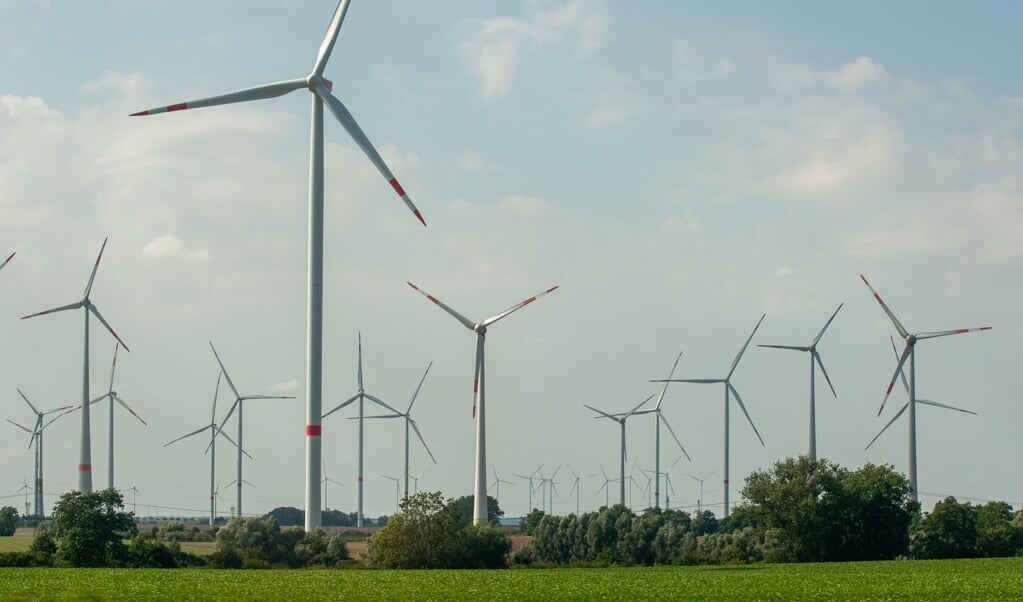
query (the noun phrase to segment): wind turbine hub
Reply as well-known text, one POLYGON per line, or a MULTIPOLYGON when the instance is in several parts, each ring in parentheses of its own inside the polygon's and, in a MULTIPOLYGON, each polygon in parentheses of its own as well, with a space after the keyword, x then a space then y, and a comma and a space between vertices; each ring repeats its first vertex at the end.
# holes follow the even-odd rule
POLYGON ((475 323, 472 330, 478 334, 483 335, 485 335, 487 331, 487 327, 479 323, 475 323))
POLYGON ((906 344, 909 346, 913 346, 917 342, 917 338, 916 335, 911 334, 907 334, 905 338, 906 344))
POLYGON ((324 79, 322 76, 311 74, 305 79, 310 90, 314 90, 322 83, 324 83, 324 79))

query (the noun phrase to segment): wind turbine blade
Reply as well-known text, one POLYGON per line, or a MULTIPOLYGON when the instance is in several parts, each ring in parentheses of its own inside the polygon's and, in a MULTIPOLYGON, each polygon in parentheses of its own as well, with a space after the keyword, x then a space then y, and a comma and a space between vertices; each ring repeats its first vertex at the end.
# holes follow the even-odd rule
POLYGON ((902 325, 879 295, 873 288, 864 276, 861 273, 861 278, 890 319, 894 325, 901 338, 905 339, 909 334, 907 330, 902 325))
POLYGON ((410 414, 413 405, 418 395, 433 362, 431 361, 428 366, 414 392, 407 407, 406 414, 410 414))
MULTIPOLYGON (((362 417, 365 419, 385 419, 406 418, 406 415, 396 414, 392 414, 388 415, 368 415, 362 417)), ((357 420, 360 418, 357 416, 348 417, 348 420, 357 420)))
MULTIPOLYGON (((242 397, 234 385, 232 380, 217 353, 214 346, 210 340, 209 342, 210 346, 225 378, 230 388, 235 395, 236 400, 242 397)), ((234 409, 234 406, 231 407, 231 413, 234 409)))
POLYGON ((844 303, 841 303, 835 311, 827 321, 821 330, 812 342, 811 347, 815 347, 827 329, 830 325, 841 308, 843 307, 844 303))
MULTIPOLYGON (((670 382, 699 383, 697 384, 712 384, 725 382, 725 379, 670 379, 670 382)), ((656 380, 652 380, 649 382, 664 382, 664 379, 657 379, 656 380)))
POLYGON ((586 404, 582 404, 587 408, 601 415, 596 417, 597 418, 601 417, 601 416, 612 419, 612 420, 619 421, 619 418, 613 415, 603 411, 595 408, 586 404))
POLYGON ((4 263, 0 263, 0 270, 2 270, 11 260, 14 256, 15 256, 16 252, 12 252, 3 262, 4 263))
POLYGON ((683 351, 680 351, 672 367, 667 380, 664 381, 664 384, 659 394, 656 402, 654 408, 659 409, 669 383, 670 383, 678 363, 682 355, 683 351))
POLYGON ((767 348, 771 348, 800 351, 803 352, 808 351, 812 348, 809 347, 799 346, 782 345, 772 344, 758 344, 757 347, 767 348))
POLYGON ((218 427, 218 431, 222 431, 224 426, 233 414, 235 410, 241 402, 241 398, 237 398, 234 402, 230 407, 228 412, 218 427))
POLYGON ((392 412, 396 415, 402 415, 399 411, 389 405, 377 397, 369 394, 365 394, 365 397, 392 412))
POLYGON ((113 388, 114 378, 116 366, 117 353, 119 349, 119 342, 115 342, 115 352, 113 358, 112 366, 111 371, 109 391, 112 392, 113 388))
POLYGON ((432 295, 421 289, 411 282, 407 281, 408 285, 455 318, 470 330, 475 330, 475 323, 453 309, 432 295))
POLYGON ((265 84, 223 94, 174 104, 131 113, 130 116, 145 116, 163 113, 243 102, 257 100, 267 99, 281 96, 295 90, 308 87, 307 79, 301 78, 265 84))
POLYGON ((73 407, 72 405, 67 405, 49 410, 39 413, 39 415, 47 415, 52 413, 61 412, 65 411, 73 407))
POLYGON ((87 304, 88 309, 104 326, 110 333, 126 350, 130 352, 130 349, 123 341, 102 316, 96 306, 89 301, 87 304))
POLYGON ((143 424, 146 425, 148 424, 131 408, 118 396, 113 393, 112 398, 128 411, 137 419, 143 424))
POLYGON ((921 333, 915 336, 918 340, 938 337, 952 335, 988 330, 993 328, 989 326, 983 326, 985 327, 966 328, 950 330, 921 333))
POLYGON ((889 397, 898 375, 902 373, 902 367, 913 350, 911 345, 907 344, 898 362, 897 366, 888 386, 883 400, 878 412, 878 417, 884 409, 888 397, 889 397))
POLYGON ((215 415, 216 408, 219 392, 219 387, 223 373, 222 371, 218 373, 217 385, 216 383, 215 393, 212 405, 211 420, 211 424, 216 424, 215 415))
POLYGON ((915 400, 920 403, 933 406, 956 411, 966 413, 973 415, 977 415, 977 413, 972 411, 941 403, 930 400, 920 399, 915 400))
MULTIPOLYGON (((237 448, 239 447, 237 443, 222 429, 218 428, 216 433, 221 436, 222 436, 230 442, 237 448)), ((253 458, 248 452, 241 448, 241 453, 248 457, 251 461, 253 458)))
POLYGON ((90 292, 93 285, 96 273, 104 250, 108 240, 108 236, 103 242, 96 261, 93 268, 83 296, 86 300, 89 298, 90 292))
POLYGON ((493 316, 482 321, 482 325, 485 326, 492 324, 523 307, 552 292, 558 289, 559 285, 556 285, 520 302, 493 316))
POLYGON ((26 319, 58 312, 68 310, 80 309, 84 304, 82 300, 74 303, 39 312, 24 316, 20 319, 26 319))
POLYGON ((388 167, 346 107, 321 84, 313 90, 325 103, 331 112, 341 124, 351 137, 384 177, 414 215, 425 226, 425 221, 421 214, 388 167))
POLYGON ((163 447, 166 447, 176 442, 194 435, 201 433, 206 430, 212 428, 216 428, 213 424, 207 425, 200 428, 187 434, 181 436, 164 444, 163 447))
POLYGON ((473 419, 476 419, 477 405, 480 395, 480 387, 481 375, 484 370, 484 361, 485 335, 481 332, 477 332, 476 350, 474 368, 473 391, 472 414, 473 419))
MULTIPOLYGON (((899 370, 899 375, 901 378, 905 390, 908 395, 909 392, 909 387, 908 382, 903 371, 899 370)), ((890 339, 894 355, 897 362, 898 362, 900 357, 895 344, 892 336, 890 334, 890 339)))
POLYGON ((348 8, 349 0, 341 0, 336 8, 318 52, 316 61, 313 68, 312 74, 316 76, 322 76, 337 38, 348 8))
POLYGON ((31 403, 20 389, 16 389, 22 398, 29 406, 34 414, 39 415, 41 414, 33 404, 31 403))
POLYGON ((358 334, 358 363, 357 382, 358 388, 360 392, 364 390, 362 359, 361 332, 361 330, 358 334))
POLYGON ((19 428, 33 436, 35 435, 35 431, 29 429, 12 420, 8 419, 6 419, 9 423, 19 428))
POLYGON ((834 388, 829 376, 826 371, 819 353, 818 353, 815 348, 812 352, 814 360, 820 368, 833 394, 837 399, 837 394, 834 388))
POLYGON ((55 421, 64 415, 65 414, 61 413, 51 418, 46 422, 40 426, 39 430, 41 431, 43 430, 55 421))
MULTIPOLYGON (((691 462, 692 462, 691 458, 683 446, 665 417, 659 411, 657 414, 658 419, 662 422, 678 445, 685 456, 691 462)), ((671 466, 674 467, 674 464, 671 466)))
POLYGON ((417 425, 414 421, 410 419, 409 421, 412 428, 433 462, 437 465, 437 463, 433 455, 420 432, 417 425))
POLYGON ((278 399, 295 399, 295 396, 286 396, 264 395, 248 395, 240 398, 240 399, 245 400, 255 400, 278 399))
POLYGON ((763 446, 766 447, 766 446, 759 432, 755 426, 737 390, 728 382, 727 386, 734 396, 740 408, 763 446))
POLYGON ((909 402, 907 402, 891 420, 881 430, 868 444, 864 449, 866 450, 870 448, 875 441, 907 410, 909 406, 909 402))
POLYGON ((624 415, 621 418, 622 422, 638 410, 642 406, 655 396, 652 394, 646 398, 624 415))
POLYGON ((761 316, 761 317, 748 338, 733 361, 727 376, 726 379, 730 378, 734 372, 741 358, 766 315, 766 313, 761 316))
POLYGON ((321 419, 326 417, 333 413, 338 411, 349 405, 355 401, 359 398, 360 394, 356 394, 347 400, 343 402, 331 410, 322 415, 321 419))

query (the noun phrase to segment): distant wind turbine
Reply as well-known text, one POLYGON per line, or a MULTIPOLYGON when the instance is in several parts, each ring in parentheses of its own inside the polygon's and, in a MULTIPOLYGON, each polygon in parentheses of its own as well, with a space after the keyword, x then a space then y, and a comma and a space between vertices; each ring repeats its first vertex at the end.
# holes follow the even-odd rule
POLYGON ((237 408, 237 415, 238 428, 236 445, 238 449, 237 458, 237 477, 235 481, 237 485, 237 515, 242 516, 242 484, 246 483, 242 477, 243 431, 243 402, 247 400, 264 399, 294 399, 294 396, 252 395, 241 395, 238 391, 211 341, 210 346, 227 383, 235 397, 234 401, 226 415, 217 429, 222 431, 223 427, 237 408))
POLYGON ((704 384, 714 384, 721 383, 725 384, 724 413, 724 476, 723 480, 724 502, 724 518, 728 517, 730 509, 729 504, 729 428, 730 394, 734 395, 737 402, 762 445, 764 446, 763 440, 753 422, 738 392, 730 381, 741 358, 766 315, 763 314, 751 333, 749 337, 736 356, 732 363, 727 375, 723 378, 711 379, 670 379, 671 382, 684 382, 704 384))
MULTIPOLYGON (((219 483, 215 481, 216 436, 220 435, 237 447, 237 443, 225 432, 218 427, 215 417, 216 407, 220 383, 224 372, 219 372, 211 412, 210 423, 175 439, 162 446, 166 447, 176 442, 208 430, 210 431, 210 441, 207 447, 210 457, 210 515, 209 524, 213 527, 216 517, 216 499, 219 489, 219 483)), ((248 453, 243 450, 241 451, 251 459, 248 453)))
POLYGON ((35 488, 34 495, 35 515, 40 519, 45 516, 43 493, 43 430, 73 406, 64 406, 45 411, 39 411, 29 400, 19 388, 19 394, 36 416, 36 420, 31 430, 9 419, 7 421, 18 428, 30 434, 30 441, 29 446, 35 445, 35 488), (54 413, 58 414, 44 423, 43 417, 54 413))
POLYGON ((918 341, 926 339, 986 330, 991 330, 990 326, 918 333, 914 334, 907 331, 863 275, 861 273, 861 278, 892 322, 898 332, 906 343, 887 389, 878 413, 880 415, 904 364, 909 360, 909 369, 908 386, 909 400, 908 404, 909 416, 909 477, 913 492, 913 501, 918 501, 917 458, 916 447, 916 402, 919 401, 916 396, 915 367, 915 346, 918 341))
POLYGON ((78 469, 78 491, 88 493, 92 491, 91 434, 89 386, 89 335, 90 313, 94 315, 120 344, 128 351, 130 350, 102 316, 98 309, 91 301, 90 295, 100 261, 108 239, 105 238, 93 268, 82 299, 73 303, 21 317, 25 319, 67 310, 84 309, 84 341, 81 432, 78 469))
POLYGON ((118 403, 123 407, 133 416, 144 425, 148 425, 118 394, 114 389, 114 376, 117 360, 117 352, 119 347, 119 343, 115 343, 115 351, 112 364, 109 391, 93 399, 90 403, 94 404, 105 399, 109 399, 109 433, 108 456, 108 483, 107 487, 111 489, 114 487, 114 402, 118 403))
POLYGON ((625 465, 627 457, 626 444, 626 434, 625 427, 627 419, 635 413, 642 406, 648 401, 654 397, 654 395, 650 395, 629 411, 623 414, 611 414, 588 405, 584 404, 582 405, 600 415, 594 418, 604 417, 612 420, 618 423, 620 427, 620 479, 619 483, 620 487, 619 503, 625 506, 625 484, 626 480, 625 471, 625 465))
POLYGON ((656 507, 660 507, 660 478, 662 474, 660 470, 660 428, 662 422, 678 445, 687 459, 691 460, 688 454, 661 411, 661 405, 668 385, 673 375, 682 354, 681 350, 672 367, 667 380, 665 380, 654 407, 650 409, 635 411, 635 415, 651 413, 655 413, 655 458, 653 495, 656 507))
POLYGON ((816 366, 819 366, 833 394, 837 399, 837 395, 824 366, 816 347, 822 336, 844 304, 842 302, 808 346, 794 346, 767 344, 760 344, 759 347, 763 347, 798 351, 810 353, 810 400, 809 423, 809 456, 812 463, 817 460, 816 445, 815 393, 815 378, 816 366))
MULTIPOLYGON (((617 481, 617 479, 613 479, 609 478, 604 469, 602 465, 600 465, 601 473, 604 479, 604 481, 600 488, 594 493, 599 494, 600 490, 604 490, 606 499, 605 502, 605 507, 610 507, 609 498, 609 490, 610 492, 609 484, 617 481)), ((624 505, 623 501, 621 505, 624 505)))
POLYGON ((411 410, 429 371, 432 366, 432 362, 430 362, 423 376, 411 397, 408 407, 404 413, 368 416, 364 418, 374 419, 404 418, 404 482, 404 490, 403 497, 407 498, 409 495, 409 470, 410 444, 409 431, 411 426, 432 461, 436 464, 436 460, 427 445, 418 427, 416 422, 411 416, 411 410))
POLYGON ((323 476, 322 482, 323 492, 323 507, 324 511, 330 510, 327 502, 327 483, 333 483, 340 486, 344 484, 329 477, 324 464, 321 468, 323 476))
POLYGON ((530 512, 534 511, 533 502, 533 495, 535 491, 535 487, 533 483, 534 478, 536 478, 536 474, 541 471, 542 465, 539 466, 528 476, 515 473, 511 475, 528 481, 529 493, 528 497, 529 511, 530 512))
POLYGON ((363 459, 364 455, 364 400, 368 399, 392 412, 395 416, 399 416, 400 412, 373 395, 366 393, 363 383, 361 331, 358 336, 358 370, 357 375, 358 389, 356 394, 324 414, 323 418, 344 408, 358 400, 358 474, 357 478, 358 498, 357 526, 362 527, 364 523, 363 503, 364 473, 363 469, 364 463, 363 459))
POLYGON ((273 98, 304 88, 312 92, 309 194, 307 361, 306 454, 305 528, 308 533, 321 525, 320 497, 322 382, 323 242, 324 207, 324 160, 323 105, 327 107, 419 221, 425 226, 425 221, 420 213, 347 108, 332 93, 333 84, 323 76, 348 8, 349 0, 341 0, 338 4, 320 46, 311 72, 305 77, 265 84, 229 93, 133 113, 138 116, 273 98))
POLYGON ((411 282, 406 282, 414 289, 452 316, 466 327, 476 333, 477 342, 473 386, 474 396, 473 415, 476 420, 476 443, 474 485, 474 502, 473 525, 485 524, 489 520, 488 515, 486 472, 485 468, 486 458, 485 413, 485 372, 484 349, 486 334, 489 326, 519 309, 556 290, 558 286, 551 287, 497 314, 478 322, 470 320, 411 282))
POLYGON ((494 476, 494 479, 490 487, 495 489, 495 498, 500 504, 501 497, 499 491, 499 487, 501 483, 508 484, 512 484, 512 482, 505 480, 501 479, 498 474, 496 470, 496 466, 492 464, 492 468, 494 476))
POLYGON ((711 476, 717 471, 715 470, 707 474, 701 478, 691 474, 687 473, 690 478, 698 482, 700 486, 700 496, 698 500, 698 512, 702 512, 703 493, 704 481, 711 476))

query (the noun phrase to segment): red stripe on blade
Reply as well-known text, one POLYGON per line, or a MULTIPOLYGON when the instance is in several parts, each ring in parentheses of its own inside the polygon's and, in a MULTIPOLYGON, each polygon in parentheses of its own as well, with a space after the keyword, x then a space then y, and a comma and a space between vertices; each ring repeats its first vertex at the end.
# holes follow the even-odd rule
POLYGON ((405 197, 406 193, 396 179, 397 178, 392 178, 389 182, 396 193, 400 196, 405 197))
POLYGON ((321 436, 322 430, 322 425, 306 425, 306 436, 321 436))
POLYGON ((536 297, 534 296, 530 298, 523 301, 523 305, 527 305, 535 301, 536 299, 536 297))
POLYGON ((474 393, 478 392, 478 383, 479 383, 478 379, 474 379, 473 384, 473 391, 474 393))
POLYGON ((434 303, 437 304, 439 303, 439 300, 431 295, 427 294, 427 298, 434 303))
POLYGON ((166 110, 169 112, 175 111, 184 110, 188 108, 187 103, 180 103, 168 106, 166 110))

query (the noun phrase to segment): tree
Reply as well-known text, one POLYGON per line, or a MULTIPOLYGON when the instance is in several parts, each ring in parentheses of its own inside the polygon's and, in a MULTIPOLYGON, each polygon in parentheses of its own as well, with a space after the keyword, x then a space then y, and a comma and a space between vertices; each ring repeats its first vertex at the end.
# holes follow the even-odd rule
POLYGON ((977 532, 976 553, 983 557, 1000 557, 1013 556, 1023 545, 1023 529, 1013 524, 1014 514, 1010 505, 1000 501, 993 501, 976 507, 977 523, 977 532))
POLYGON ((930 559, 963 558, 973 557, 976 548, 977 536, 977 516, 974 509, 970 503, 959 503, 955 497, 950 496, 936 503, 933 510, 920 521, 920 529, 922 533, 920 548, 920 557, 930 559))
POLYGON ((272 517, 276 519, 279 525, 284 526, 299 526, 304 525, 304 510, 293 507, 278 507, 266 514, 265 517, 272 517))
POLYGON ((521 532, 526 535, 533 535, 536 529, 545 515, 544 511, 534 508, 524 517, 520 521, 519 527, 521 532))
MULTIPOLYGON (((460 497, 453 502, 457 509, 461 525, 471 525, 474 511, 474 496, 469 495, 460 497)), ((495 525, 499 525, 499 519, 504 516, 504 511, 500 509, 497 500, 491 496, 487 496, 488 516, 488 524, 495 525)))
POLYGON ((0 536, 10 536, 14 535, 19 517, 17 509, 11 506, 5 506, 0 509, 0 536))
POLYGON ((75 567, 119 566, 123 561, 127 552, 123 540, 132 538, 138 533, 132 512, 122 512, 123 502, 121 494, 112 488, 88 493, 73 491, 62 495, 53 509, 53 533, 57 546, 57 557, 75 567))

